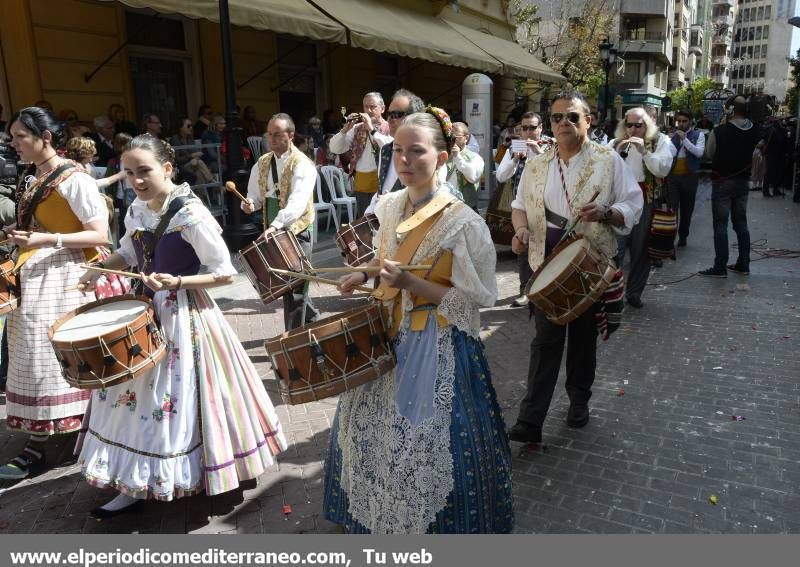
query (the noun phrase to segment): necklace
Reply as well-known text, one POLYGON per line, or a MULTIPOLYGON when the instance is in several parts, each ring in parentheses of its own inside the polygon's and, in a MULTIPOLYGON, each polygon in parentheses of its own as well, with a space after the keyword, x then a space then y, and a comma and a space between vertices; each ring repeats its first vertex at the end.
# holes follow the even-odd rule
POLYGON ((411 205, 412 214, 416 213, 420 208, 432 200, 437 191, 436 188, 426 196, 416 202, 411 201, 409 196, 409 201, 411 205))
POLYGON ((58 157, 58 154, 54 154, 39 164, 35 164, 37 173, 37 177, 40 177, 49 173, 54 170, 56 166, 49 168, 46 170, 42 170, 42 166, 43 166, 52 160, 58 157))

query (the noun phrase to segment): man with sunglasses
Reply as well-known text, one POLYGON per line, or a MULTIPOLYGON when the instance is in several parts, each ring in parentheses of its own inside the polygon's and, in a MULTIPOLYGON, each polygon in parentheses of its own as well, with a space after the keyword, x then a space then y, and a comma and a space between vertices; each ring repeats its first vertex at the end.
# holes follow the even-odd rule
POLYGON ((665 177, 671 169, 675 149, 668 137, 660 133, 656 124, 643 107, 634 107, 626 111, 623 120, 619 122, 614 138, 608 145, 616 150, 629 166, 641 187, 644 199, 643 211, 640 220, 628 235, 619 235, 618 240, 618 248, 617 263, 621 268, 626 251, 630 250, 630 262, 625 287, 627 303, 636 308, 643 308, 641 297, 646 285, 650 269, 650 260, 647 247, 650 230, 650 219, 652 214, 657 178, 665 177))
MULTIPOLYGON (((631 171, 617 152, 587 139, 591 123, 590 110, 583 94, 576 91, 564 91, 556 94, 551 104, 551 123, 556 142, 555 150, 528 159, 512 207, 512 219, 515 230, 511 248, 519 255, 528 247, 528 258, 532 272, 538 270, 560 240, 571 221, 579 219, 574 231, 609 259, 617 254, 617 236, 629 234, 639 218, 643 204, 642 193, 631 171)), ((605 313, 598 302, 576 319, 565 326, 553 324, 540 309, 534 310, 533 319, 535 331, 531 346, 527 393, 521 404, 517 423, 509 430, 509 439, 520 442, 537 443, 542 440, 542 426, 549 408, 557 380, 565 345, 567 341, 566 388, 570 403, 566 419, 567 426, 581 428, 590 420, 588 403, 595 374, 598 327, 605 313)))
POLYGON ((357 216, 362 216, 368 207, 377 188, 378 174, 378 163, 381 147, 393 140, 389 135, 389 123, 382 117, 385 107, 382 95, 378 92, 369 92, 363 98, 363 112, 346 121, 342 128, 329 142, 330 151, 339 155, 352 152, 351 163, 355 164, 353 171, 357 209, 357 216))
MULTIPOLYGON (((402 184, 395 169, 392 157, 393 144, 389 142, 382 146, 379 158, 377 191, 373 195, 369 206, 364 213, 372 215, 380 195, 402 189, 402 184)), ((423 100, 408 89, 399 89, 393 95, 387 111, 387 120, 389 127, 389 135, 392 140, 397 129, 407 115, 418 112, 423 112, 425 108, 423 100)))
POLYGON ((679 215, 678 240, 678 247, 686 247, 693 210, 695 205, 698 182, 698 171, 705 148, 705 135, 691 126, 692 116, 689 110, 679 110, 676 115, 675 123, 676 129, 671 137, 671 141, 677 151, 673 163, 670 174, 667 179, 670 204, 679 215))
MULTIPOLYGON (((520 124, 516 126, 513 137, 524 139, 528 150, 524 152, 506 152, 496 170, 496 178, 498 183, 504 183, 510 180, 513 185, 513 193, 516 198, 519 183, 527 158, 542 154, 553 140, 542 134, 543 130, 541 116, 533 112, 527 112, 521 116, 520 124)), ((525 307, 528 303, 528 299, 524 292, 526 285, 532 274, 528 261, 526 251, 518 255, 518 264, 520 296, 511 304, 515 307, 525 307)))

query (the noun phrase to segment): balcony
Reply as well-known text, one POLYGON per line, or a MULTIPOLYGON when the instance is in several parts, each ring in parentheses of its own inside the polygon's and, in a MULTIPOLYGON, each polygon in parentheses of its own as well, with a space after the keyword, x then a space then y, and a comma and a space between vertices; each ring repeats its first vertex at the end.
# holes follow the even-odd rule
POLYGON ((723 32, 712 35, 712 44, 732 45, 733 33, 732 29, 728 26, 723 32))
POLYGON ((728 6, 733 7, 735 3, 734 0, 712 0, 712 6, 728 6))
POLYGON ((718 55, 710 57, 712 64, 722 66, 720 67, 728 68, 731 63, 731 58, 727 55, 718 55))
POLYGON ((619 11, 622 14, 630 14, 668 17, 667 8, 667 3, 662 0, 621 0, 619 11))
POLYGON ((665 41, 665 34, 662 32, 647 32, 640 30, 622 30, 621 35, 619 50, 624 53, 648 54, 659 55, 665 62, 669 63, 669 57, 666 52, 665 41))
POLYGON ((712 19, 713 24, 719 29, 722 26, 726 26, 729 28, 733 27, 734 21, 733 16, 729 13, 730 14, 719 16, 714 16, 712 19))
POLYGON ((702 56, 703 50, 702 46, 696 45, 691 45, 688 49, 688 53, 689 55, 693 55, 702 56))

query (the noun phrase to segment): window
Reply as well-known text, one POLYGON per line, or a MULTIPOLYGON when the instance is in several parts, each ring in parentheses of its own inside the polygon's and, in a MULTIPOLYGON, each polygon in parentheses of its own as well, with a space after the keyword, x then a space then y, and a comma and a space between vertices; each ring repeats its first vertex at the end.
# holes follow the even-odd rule
POLYGON ((752 53, 753 58, 758 59, 762 58, 761 57, 761 47, 762 46, 758 45, 753 49, 753 55, 752 53))
POLYGON ((771 7, 772 6, 768 5, 765 7, 765 11, 764 15, 765 19, 770 19, 771 17, 771 7))
POLYGON ((672 63, 673 67, 677 67, 679 64, 679 54, 678 47, 674 45, 672 55, 672 63))
POLYGON ((748 46, 747 49, 747 56, 752 58, 754 55, 753 46, 748 46))
POLYGON ((646 19, 630 19, 626 25, 624 38, 628 40, 644 40, 646 33, 646 19))
POLYGON ((749 41, 753 41, 755 37, 755 28, 751 27, 749 28, 748 29, 748 35, 747 40, 749 41))
POLYGON ((642 81, 641 80, 640 70, 641 64, 637 61, 630 61, 626 62, 625 69, 624 73, 621 79, 621 82, 626 83, 640 85, 642 81))
POLYGON ((768 39, 769 35, 769 25, 765 25, 763 28, 763 38, 764 40, 768 39))
POLYGON ((755 40, 761 40, 762 38, 762 26, 758 26, 756 29, 755 36, 755 40))
POLYGON ((740 54, 740 48, 737 46, 734 50, 734 58, 738 58, 740 54))
POLYGON ((178 50, 186 50, 183 24, 181 20, 164 17, 160 18, 155 18, 149 15, 132 12, 126 12, 125 18, 127 35, 129 44, 178 50))
POLYGON ((765 77, 765 75, 766 65, 762 63, 759 67, 759 77, 765 77))
POLYGON ((741 32, 742 32, 741 28, 737 28, 735 34, 735 36, 734 41, 739 42, 741 37, 741 32))
POLYGON ((757 15, 757 20, 761 20, 764 19, 764 7, 762 6, 758 8, 757 15))
POLYGON ((750 78, 752 75, 752 69, 751 65, 747 65, 745 68, 745 76, 746 78, 750 78))
POLYGON ((737 79, 738 77, 738 68, 735 68, 732 72, 732 79, 737 79))

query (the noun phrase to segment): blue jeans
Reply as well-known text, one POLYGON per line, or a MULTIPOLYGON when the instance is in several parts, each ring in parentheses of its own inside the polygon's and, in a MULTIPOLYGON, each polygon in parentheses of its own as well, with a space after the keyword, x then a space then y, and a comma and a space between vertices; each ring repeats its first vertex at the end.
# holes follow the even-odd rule
POLYGON ((725 270, 729 257, 728 234, 728 217, 730 216, 733 228, 737 236, 738 252, 737 267, 749 271, 750 253, 750 236, 746 218, 748 194, 748 184, 747 179, 729 179, 712 185, 712 205, 715 255, 714 270, 725 270))

